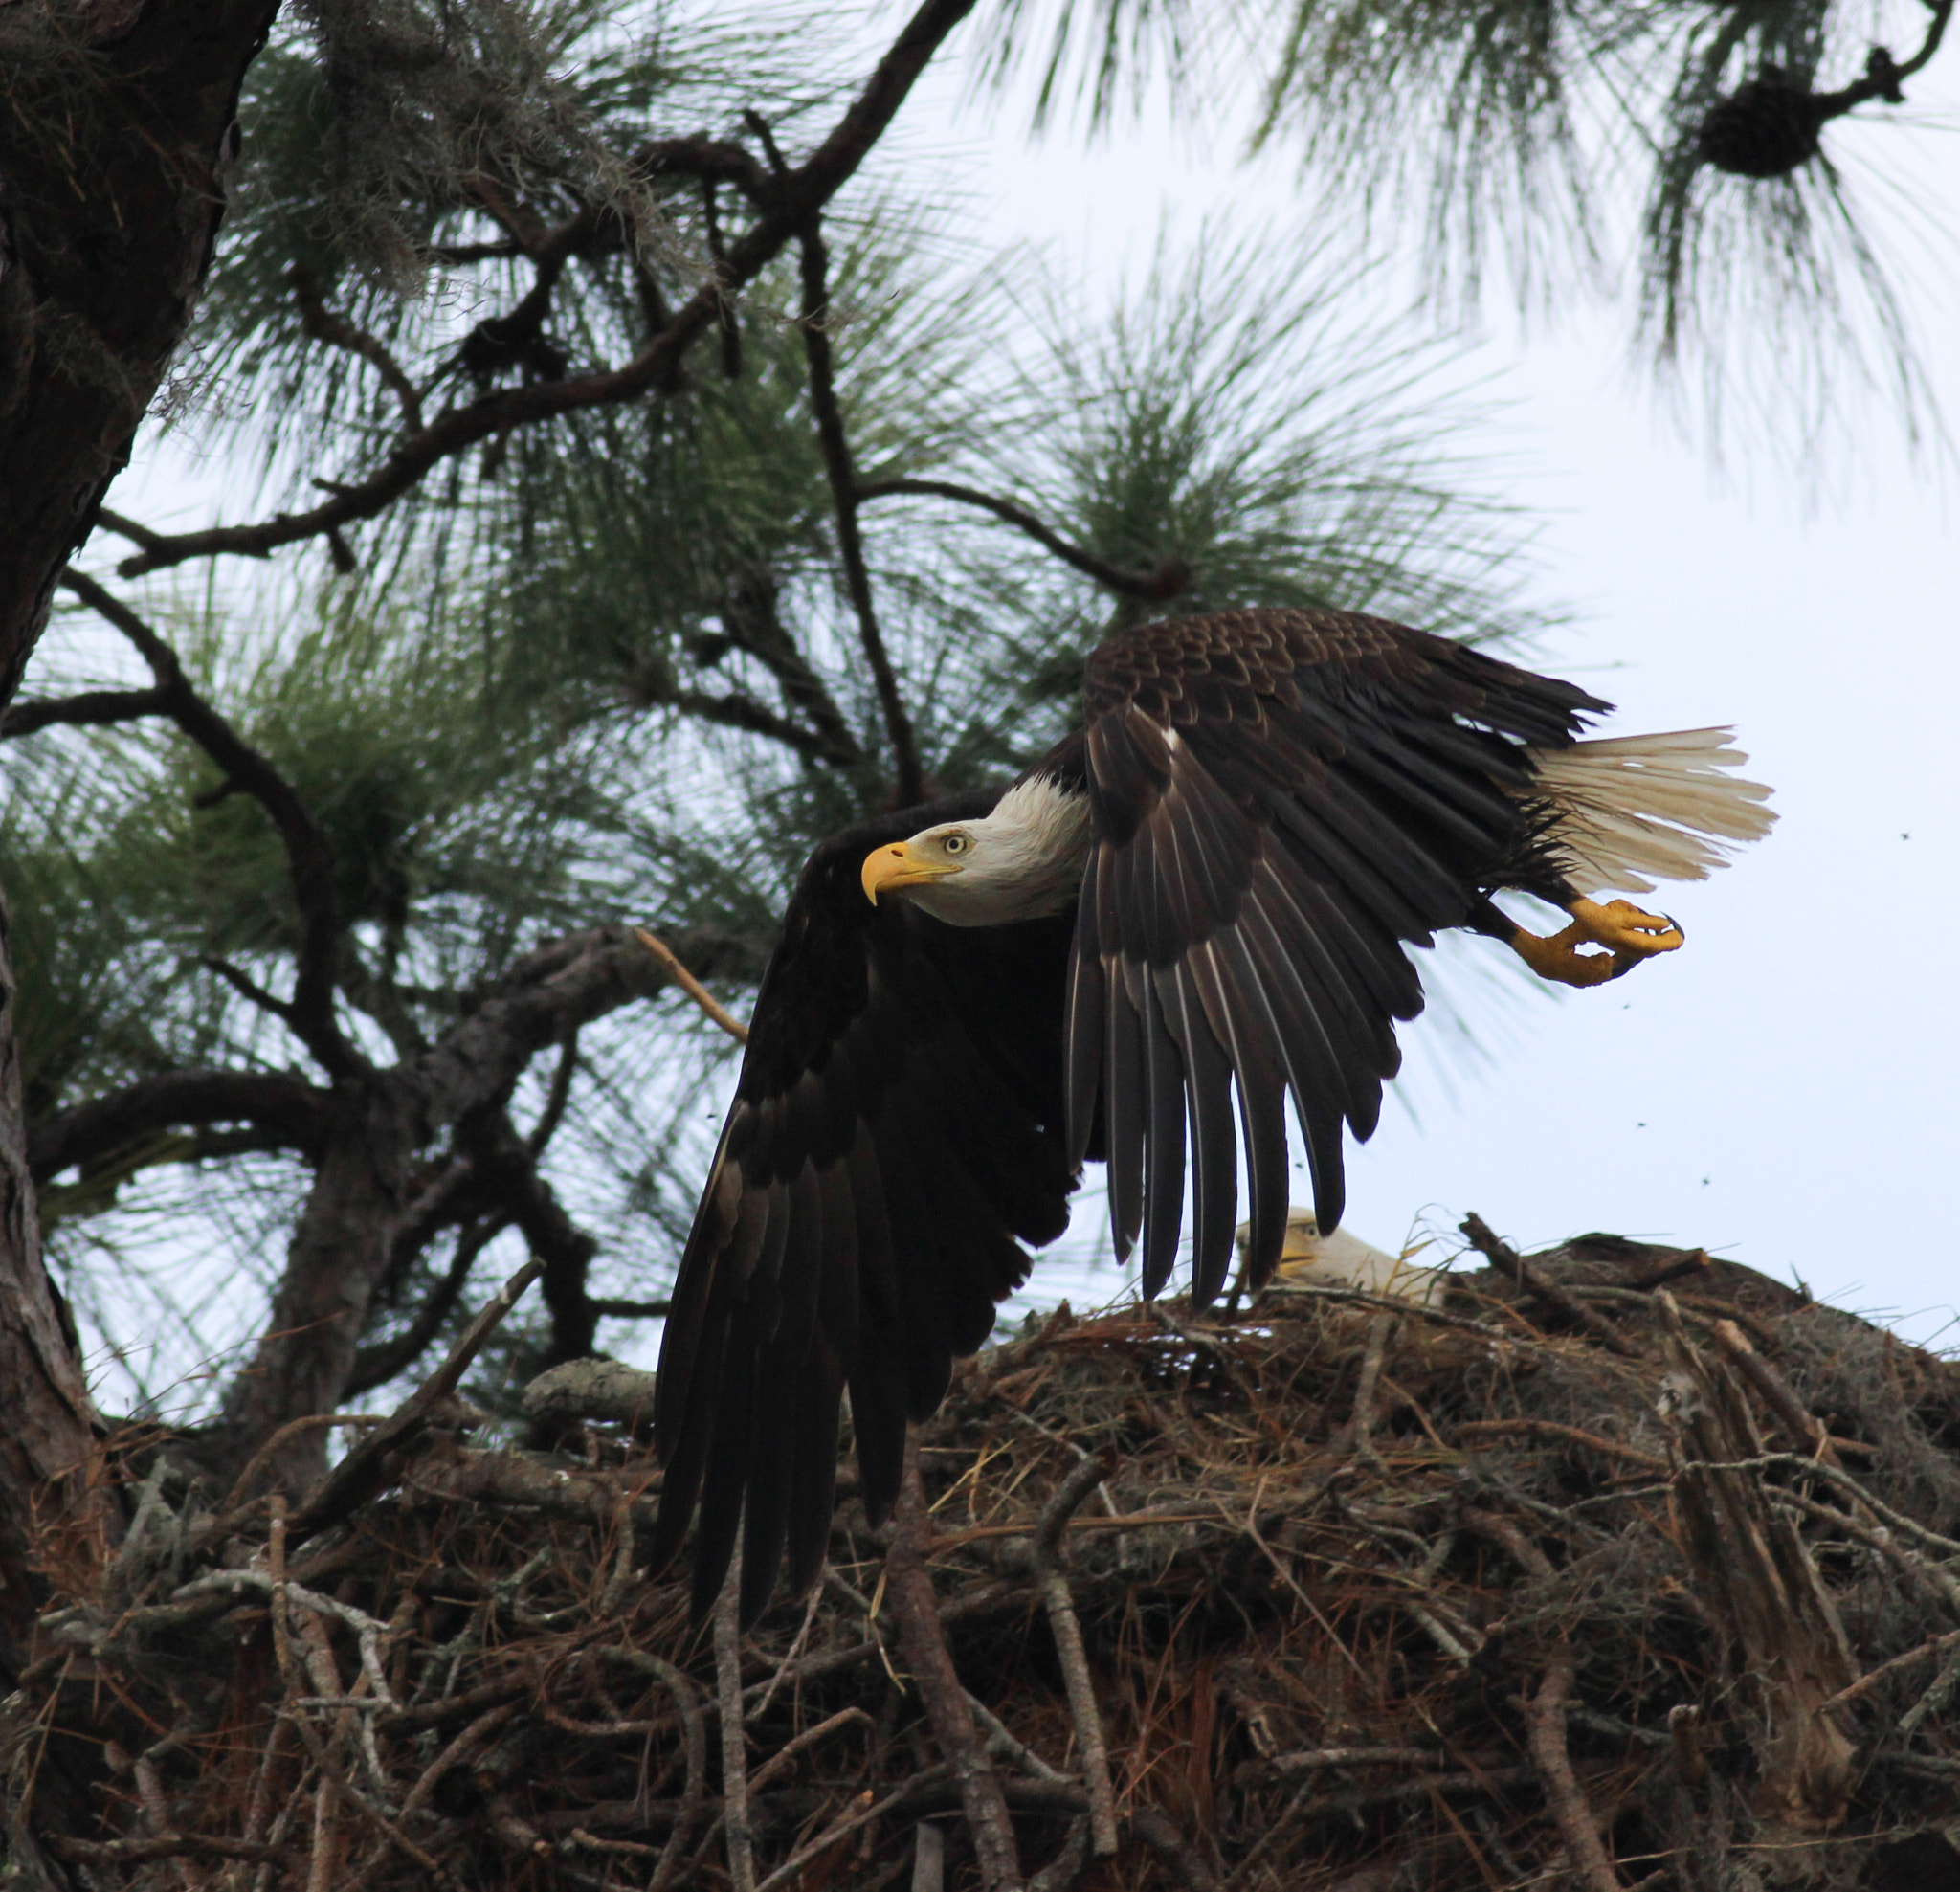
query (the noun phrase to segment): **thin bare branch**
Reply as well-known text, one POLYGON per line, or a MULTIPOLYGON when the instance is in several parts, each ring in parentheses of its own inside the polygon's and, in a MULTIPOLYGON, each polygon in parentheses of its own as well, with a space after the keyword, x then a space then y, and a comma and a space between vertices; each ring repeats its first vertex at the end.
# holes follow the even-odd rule
POLYGON ((819 758, 836 767, 853 768, 865 760, 861 746, 826 684, 804 657, 778 611, 779 587, 772 573, 763 570, 751 573, 732 587, 721 610, 722 628, 733 645, 760 661, 774 675, 791 708, 806 718, 823 745, 819 758))
POLYGON ((671 1301, 664 1299, 647 1301, 598 1297, 590 1302, 594 1313, 602 1318, 634 1319, 664 1318, 671 1310, 671 1301))
POLYGON ((166 693, 158 688, 140 690, 102 689, 77 693, 66 697, 14 701, 0 716, 0 740, 20 738, 54 725, 98 726, 121 723, 169 713, 166 693))
POLYGON ((833 737, 810 729, 775 712, 744 692, 732 691, 720 694, 692 689, 678 689, 654 699, 699 719, 772 739, 810 761, 843 766, 862 759, 854 743, 849 750, 841 748, 833 737))
POLYGON ((1666 1472, 1670 1464, 1665 1458, 1560 1422, 1532 1418, 1508 1418, 1466 1422, 1452 1429, 1450 1436, 1453 1442, 1467 1442, 1509 1435, 1555 1439, 1579 1444, 1607 1456, 1621 1458, 1652 1471, 1666 1472))
POLYGON ((1473 1248, 1486 1257, 1501 1271, 1508 1275, 1529 1296, 1554 1309, 1622 1357, 1640 1358, 1641 1350, 1606 1316, 1585 1305, 1532 1266, 1516 1250, 1497 1236, 1479 1215, 1472 1213, 1459 1227, 1473 1248))
POLYGON ((1821 1703, 1817 1711, 1821 1715, 1851 1704, 1894 1677, 1951 1650, 1960 1649, 1960 1629, 1934 1637, 1880 1664, 1821 1703))
POLYGON ((149 665, 171 720, 214 762, 226 785, 250 795, 267 812, 282 840, 301 927, 293 995, 283 1019, 327 1074, 339 1078, 366 1071, 366 1061, 344 1035, 334 1013, 334 987, 342 922, 331 851, 304 801, 267 758, 250 745, 190 684, 173 649, 130 608, 83 572, 66 567, 61 583, 129 639, 149 665))
POLYGON ((1712 1324, 1711 1334, 1721 1351, 1757 1392, 1780 1423, 1793 1449, 1808 1452, 1822 1461, 1836 1465, 1840 1463, 1824 1423, 1809 1413, 1769 1361, 1757 1352, 1736 1323, 1720 1319, 1712 1324))
POLYGON ((1119 567, 1064 539, 1028 510, 1011 501, 955 482, 923 479, 896 478, 858 485, 856 495, 860 503, 893 496, 938 498, 985 511, 1034 540, 1054 556, 1119 595, 1148 603, 1166 602, 1178 596, 1190 585, 1192 573, 1186 562, 1174 558, 1164 561, 1154 571, 1145 572, 1119 567))
POLYGON ((565 1037, 543 1108, 537 1121, 524 1139, 526 1152, 534 1161, 541 1156, 563 1121, 568 1103, 572 1081, 578 1067, 578 1032, 574 1029, 565 1037))
POLYGON ((424 424, 419 394, 414 385, 384 343, 345 317, 327 309, 317 275, 302 262, 292 268, 289 278, 306 332, 314 338, 371 364, 398 401, 405 428, 411 435, 421 434, 424 424))
POLYGON ((1598 1821, 1573 1771, 1566 1740, 1566 1708, 1573 1676, 1573 1658, 1570 1647, 1561 1642, 1525 1711, 1531 1757, 1545 1783, 1547 1802, 1563 1838, 1574 1880, 1589 1892, 1623 1892, 1622 1881, 1610 1861, 1599 1836, 1598 1821))
POLYGON ((200 962, 252 1005, 285 1023, 291 1023, 292 1006, 260 986, 241 969, 220 956, 207 954, 200 962))
POLYGON ((659 964, 671 979, 709 1019, 741 1044, 748 1041, 748 1028, 730 1014, 694 976, 667 945, 654 934, 642 928, 635 928, 635 936, 659 964))
POLYGON ((1372 1433, 1376 1418, 1376 1396, 1388 1344, 1397 1325, 1396 1316, 1377 1314, 1370 1322, 1352 1407, 1342 1443, 1363 1461, 1379 1469, 1383 1462, 1373 1443, 1372 1433))
POLYGON ((435 1373, 381 1427, 376 1429, 346 1456, 288 1525, 289 1540, 296 1543, 341 1521, 381 1484, 389 1456, 402 1449, 424 1427, 435 1408, 450 1398, 478 1352, 542 1272, 544 1264, 534 1258, 518 1270, 480 1310, 435 1373))
POLYGON ((863 550, 854 462, 835 389, 833 349, 825 323, 829 320, 828 250, 814 216, 801 237, 802 329, 810 376, 812 402, 832 490, 838 543, 848 594, 857 621, 860 646, 870 666, 893 756, 896 806, 909 806, 924 799, 923 771, 914 727, 904 704, 879 622, 863 550))
POLYGON ((1814 101, 1815 109, 1825 119, 1840 116, 1861 104, 1881 100, 1892 103, 1904 103, 1904 81, 1919 73, 1938 53, 1952 13, 1954 0, 1922 0, 1931 16, 1926 34, 1918 51, 1904 62, 1896 61, 1886 48, 1873 46, 1867 58, 1865 77, 1836 92, 1820 95, 1814 101))
POLYGON ((713 1611, 713 1642, 720 1717, 724 1799, 723 1822, 732 1892, 755 1892, 754 1842, 749 1818, 745 1725, 742 1710, 740 1606, 742 1556, 738 1543, 713 1611))
POLYGON ((1118 1844, 1116 1806, 1108 1761, 1108 1746, 1095 1696, 1075 1603, 1061 1562, 1063 1534, 1071 1515, 1104 1478, 1109 1468, 1100 1455, 1079 1462, 1062 1481, 1042 1513, 1033 1541, 1035 1572, 1060 1662, 1089 1800, 1092 1850, 1099 1859, 1113 1856, 1118 1844))
POLYGON ((597 1317, 585 1291, 590 1266, 598 1251, 597 1239, 575 1223, 508 1122, 501 1113, 491 1139, 486 1145, 485 1170, 495 1181, 514 1223, 543 1265, 541 1289, 550 1321, 550 1337, 543 1362, 547 1366, 590 1355, 594 1349, 597 1317))
POLYGON ((455 1252, 443 1278, 431 1292, 408 1327, 391 1340, 362 1348, 356 1355, 345 1396, 353 1397, 390 1381, 409 1369, 434 1341, 460 1297, 474 1264, 484 1249, 512 1223, 508 1212, 488 1217, 458 1234, 455 1252))

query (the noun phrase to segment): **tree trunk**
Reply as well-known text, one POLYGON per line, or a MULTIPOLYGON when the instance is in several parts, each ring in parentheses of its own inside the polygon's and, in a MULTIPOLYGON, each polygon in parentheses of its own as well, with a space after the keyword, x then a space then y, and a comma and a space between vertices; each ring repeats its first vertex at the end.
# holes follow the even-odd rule
POLYGON ((0 898, 0 1389, 4 1389, 0 1433, 0 1690, 10 1687, 20 1666, 42 1591, 37 1525, 65 1511, 72 1526, 56 1544, 66 1559, 84 1565, 100 1555, 108 1510, 100 1493, 89 1490, 85 1470, 94 1439, 94 1412, 83 1381, 72 1325, 43 1269, 35 1203, 25 1152, 19 1065, 13 1025, 13 982, 5 898, 0 898))
POLYGON ((181 340, 212 256, 223 202, 222 159, 243 76, 278 11, 272 0, 89 0, 46 10, 23 8, 0 29, 0 59, 10 76, 0 124, 0 515, 9 524, 0 545, 0 707, 11 699, 43 625, 61 565, 81 542, 181 340))
MULTIPOLYGON (((211 259, 223 201, 220 167, 243 76, 277 12, 276 0, 61 0, 0 12, 0 709, 11 700, 44 624, 61 567, 86 535, 181 339, 211 259)), ((97 1538, 108 1513, 73 1478, 90 1448, 92 1416, 68 1321, 42 1267, 33 1193, 26 1167, 11 975, 0 921, 0 1635, 14 1655, 34 1609, 33 1531, 67 1522, 78 1548, 97 1538)))
MULTIPOLYGON (((334 1412, 345 1391, 370 1302, 389 1262, 391 1241, 407 1197, 409 1166, 422 1138, 398 1082, 385 1077, 345 1085, 343 1120, 322 1158, 291 1242, 268 1329, 250 1364, 227 1389, 213 1452, 203 1455, 231 1474, 290 1420, 334 1412)), ((326 1433, 316 1426, 294 1435, 265 1464, 267 1483, 297 1495, 326 1468, 326 1433)))

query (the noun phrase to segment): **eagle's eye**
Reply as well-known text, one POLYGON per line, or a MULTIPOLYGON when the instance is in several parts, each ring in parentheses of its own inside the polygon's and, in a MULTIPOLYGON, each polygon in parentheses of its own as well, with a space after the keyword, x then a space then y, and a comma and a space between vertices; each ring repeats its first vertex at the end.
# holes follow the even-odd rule
POLYGON ((945 853, 950 856, 958 856, 968 851, 971 845, 970 837, 963 834, 956 833, 946 835, 941 842, 945 853))

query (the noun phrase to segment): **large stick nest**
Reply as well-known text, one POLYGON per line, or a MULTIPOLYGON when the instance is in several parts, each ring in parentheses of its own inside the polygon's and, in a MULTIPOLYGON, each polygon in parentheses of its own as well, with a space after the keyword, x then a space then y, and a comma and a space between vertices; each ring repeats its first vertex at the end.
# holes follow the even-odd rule
POLYGON ((689 1623, 679 1571, 651 1580, 635 1557, 660 1477, 633 1417, 645 1376, 578 1369, 552 1390, 558 1450, 478 1449, 466 1408, 436 1403, 350 1456, 334 1492, 297 1507, 200 1487, 166 1444, 118 1450, 105 1468, 141 1485, 134 1524, 119 1550, 51 1539, 55 1599, 35 1661, 0 1716, 17 1881, 95 1888, 741 1887, 741 1892, 998 1884, 1438 1892, 1543 1884, 1715 1892, 1789 1885, 1932 1892, 1960 1875, 1960 1369, 1741 1268, 1595 1236, 1523 1263, 1476 1226, 1497 1267, 1457 1275, 1428 1307, 1347 1291, 1276 1288, 1236 1317, 1194 1319, 1177 1302, 1076 1320, 1064 1310, 969 1363, 917 1447, 926 1515, 869 1531, 847 1469, 826 1580, 741 1638, 689 1623), (722 1741, 739 1690, 744 1741, 722 1741))

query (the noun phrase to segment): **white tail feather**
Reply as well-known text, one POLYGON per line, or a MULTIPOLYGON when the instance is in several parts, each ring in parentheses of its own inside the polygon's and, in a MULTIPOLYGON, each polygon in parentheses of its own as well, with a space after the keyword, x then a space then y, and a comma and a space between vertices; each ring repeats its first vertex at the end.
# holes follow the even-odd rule
POLYGON ((1570 862, 1570 879, 1579 892, 1651 892, 1654 879, 1700 879, 1726 863, 1732 845, 1761 838, 1777 817, 1766 805, 1771 790, 1727 772, 1747 763, 1747 754, 1729 746, 1730 728, 1720 727, 1584 741, 1563 749, 1529 751, 1536 775, 1530 793, 1556 811, 1550 835, 1570 862))

